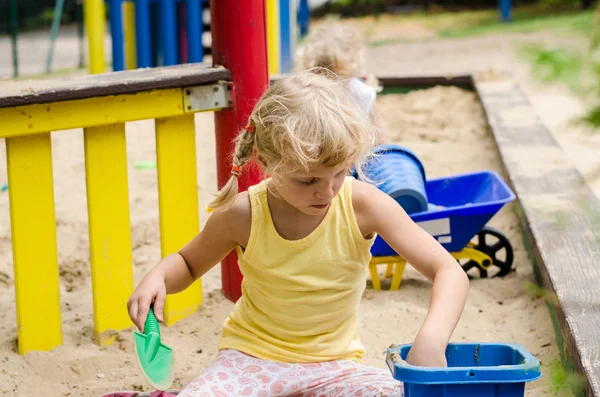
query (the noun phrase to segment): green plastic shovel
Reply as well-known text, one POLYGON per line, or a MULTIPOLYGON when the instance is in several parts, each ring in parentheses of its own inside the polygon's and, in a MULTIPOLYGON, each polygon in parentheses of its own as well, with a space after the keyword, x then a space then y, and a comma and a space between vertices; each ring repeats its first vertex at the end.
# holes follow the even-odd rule
POLYGON ((161 342, 159 323, 155 316, 152 306, 145 321, 144 334, 134 330, 134 335, 136 346, 136 350, 138 361, 144 376, 151 385, 158 390, 166 390, 172 385, 174 377, 174 363, 172 349, 161 342))

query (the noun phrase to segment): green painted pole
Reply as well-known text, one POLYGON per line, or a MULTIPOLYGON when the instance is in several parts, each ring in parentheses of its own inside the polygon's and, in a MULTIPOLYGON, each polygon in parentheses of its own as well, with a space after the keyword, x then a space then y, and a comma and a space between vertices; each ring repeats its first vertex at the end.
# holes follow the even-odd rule
POLYGON ((83 10, 83 2, 80 0, 77 3, 77 23, 78 27, 79 49, 79 62, 78 67, 83 69, 84 65, 84 33, 83 10))
POLYGON ((52 25, 51 29, 50 46, 46 66, 46 73, 51 73, 51 66, 55 42, 57 37, 63 12, 64 0, 57 0, 54 11, 52 25))
POLYGON ((19 73, 18 68, 18 61, 17 38, 17 30, 18 26, 17 13, 17 0, 10 0, 9 4, 10 12, 9 10, 10 16, 10 23, 12 43, 13 70, 13 77, 18 77, 19 73))

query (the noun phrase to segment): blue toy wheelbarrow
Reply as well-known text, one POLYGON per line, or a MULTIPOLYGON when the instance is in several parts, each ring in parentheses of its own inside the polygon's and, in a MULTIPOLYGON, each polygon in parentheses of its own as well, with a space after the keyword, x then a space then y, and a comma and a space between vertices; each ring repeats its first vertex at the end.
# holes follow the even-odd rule
MULTIPOLYGON (((455 175, 448 177, 426 180, 423 167, 417 157, 407 149, 396 145, 386 145, 375 149, 381 156, 365 167, 365 173, 376 182, 380 189, 395 198, 417 224, 433 236, 458 261, 471 278, 476 275, 483 278, 490 276, 501 277, 511 273, 513 258, 513 250, 509 240, 499 231, 486 225, 489 220, 507 203, 515 199, 514 193, 496 172, 484 171, 455 175), (383 157, 392 155, 396 158, 383 157)), ((381 289, 377 266, 383 264, 387 265, 386 277, 392 276, 391 290, 399 289, 406 262, 378 235, 371 249, 372 259, 369 266, 374 289, 381 289)))

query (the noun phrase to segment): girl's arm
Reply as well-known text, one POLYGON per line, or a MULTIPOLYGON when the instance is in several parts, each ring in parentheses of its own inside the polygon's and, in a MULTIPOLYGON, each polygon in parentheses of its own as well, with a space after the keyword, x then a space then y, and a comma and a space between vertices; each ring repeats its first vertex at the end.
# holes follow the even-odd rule
POLYGON ((145 276, 130 297, 127 304, 130 317, 137 327, 142 331, 151 303, 158 320, 163 322, 163 311, 166 295, 183 291, 220 261, 239 244, 246 246, 251 224, 250 206, 247 193, 241 193, 230 207, 217 210, 209 217, 202 231, 177 253, 166 256, 145 276))
POLYGON ((415 339, 407 359, 410 364, 425 366, 446 366, 445 349, 462 313, 467 298, 469 279, 458 263, 431 235, 416 225, 397 202, 374 186, 358 181, 353 181, 353 203, 358 224, 364 236, 374 233, 378 234, 401 256, 416 269, 433 283, 430 305, 428 313, 415 339))

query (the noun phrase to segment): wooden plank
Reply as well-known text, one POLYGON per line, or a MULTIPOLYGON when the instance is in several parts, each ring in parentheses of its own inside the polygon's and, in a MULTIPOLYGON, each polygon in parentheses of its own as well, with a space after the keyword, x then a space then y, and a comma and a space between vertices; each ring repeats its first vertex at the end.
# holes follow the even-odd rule
MULTIPOLYGON (((410 77, 390 76, 383 75, 377 77, 381 85, 385 88, 409 88, 432 87, 437 85, 448 86, 458 86, 468 88, 473 88, 473 78, 469 75, 445 76, 414 76, 410 77)), ((270 76, 271 84, 286 77, 290 76, 290 74, 275 74, 270 76)))
POLYGON ((21 355, 33 350, 47 351, 62 344, 56 229, 54 202, 51 141, 49 133, 27 137, 11 138, 6 140, 8 176, 14 263, 18 342, 18 351, 21 355))
POLYGON ((195 64, 186 64, 164 67, 140 69, 100 74, 39 80, 27 80, 3 81, 0 93, 0 108, 42 103, 47 103, 96 97, 109 95, 130 94, 156 89, 163 89, 176 88, 213 83, 222 80, 231 80, 230 71, 222 67, 213 67, 209 64, 197 63, 195 64))
POLYGON ((0 138, 33 134, 66 129, 114 124, 129 121, 184 114, 182 88, 157 90, 128 95, 118 95, 59 102, 46 104, 36 104, 0 109, 0 138))
POLYGON ((126 302, 133 290, 132 246, 131 242, 125 133, 125 124, 118 124, 108 126, 85 129, 84 140, 90 247, 90 253, 94 317, 94 335, 96 343, 107 346, 115 340, 117 330, 125 329, 132 325, 127 312, 126 302))
POLYGON ((519 215, 524 229, 529 238, 536 264, 544 286, 556 296, 556 303, 550 306, 559 323, 565 343, 565 355, 585 382, 584 396, 600 396, 600 290, 598 283, 600 276, 600 202, 587 185, 566 154, 549 133, 516 83, 506 81, 475 81, 475 87, 481 99, 511 183, 519 199, 519 215))
POLYGON ((438 85, 447 86, 454 86, 473 87, 473 78, 469 75, 458 75, 456 76, 419 76, 409 77, 387 76, 379 76, 377 77, 381 85, 385 88, 402 87, 430 87, 438 85))
POLYGON ((125 56, 125 66, 127 70, 131 70, 136 69, 137 65, 136 42, 135 17, 135 3, 132 1, 123 1, 122 4, 124 26, 125 56))
POLYGON ((266 0, 266 20, 267 34, 268 66, 269 74, 276 74, 280 73, 281 67, 280 42, 280 24, 279 17, 280 13, 279 8, 279 0, 266 0))
MULTIPOLYGON (((182 116, 156 120, 156 142, 159 196, 159 206, 161 245, 161 251, 163 257, 176 252, 191 240, 199 231, 198 198, 194 114, 182 116)), ((194 284, 184 291, 167 297, 165 309, 165 325, 171 325, 195 312, 202 302, 202 285, 201 280, 197 280, 194 284)))

